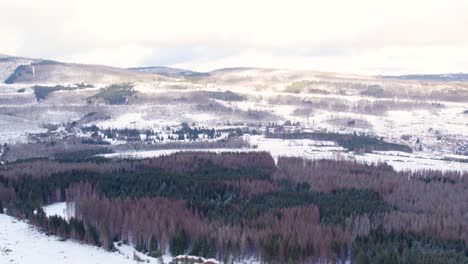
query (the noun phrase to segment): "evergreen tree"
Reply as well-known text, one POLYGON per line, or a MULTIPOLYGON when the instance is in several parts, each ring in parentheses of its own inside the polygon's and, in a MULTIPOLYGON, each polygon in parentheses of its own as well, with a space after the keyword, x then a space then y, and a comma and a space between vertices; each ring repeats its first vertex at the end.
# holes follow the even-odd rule
POLYGON ((188 238, 184 230, 180 228, 175 234, 170 241, 169 245, 171 254, 174 256, 180 255, 185 253, 186 250, 188 245, 188 238))
POLYGON ((155 237, 153 235, 150 240, 149 247, 149 255, 156 258, 157 257, 161 256, 162 253, 161 252, 158 248, 158 243, 155 237))

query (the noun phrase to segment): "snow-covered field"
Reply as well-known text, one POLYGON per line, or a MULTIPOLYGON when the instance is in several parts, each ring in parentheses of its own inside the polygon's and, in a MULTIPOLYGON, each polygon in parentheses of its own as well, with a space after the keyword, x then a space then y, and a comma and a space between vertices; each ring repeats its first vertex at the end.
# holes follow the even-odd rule
POLYGON ((239 149, 230 149, 219 148, 215 149, 168 149, 162 150, 140 151, 134 151, 117 153, 103 154, 98 155, 107 158, 119 158, 142 159, 146 158, 157 157, 165 155, 168 155, 179 152, 212 152, 216 153, 229 152, 243 152, 258 151, 255 149, 249 149, 245 148, 239 149))
POLYGON ((74 203, 68 202, 60 202, 45 206, 44 205, 43 209, 47 217, 53 216, 55 215, 67 220, 75 216, 74 203))
POLYGON ((356 154, 352 152, 348 152, 343 148, 330 141, 316 141, 307 139, 289 140, 266 138, 262 136, 243 136, 250 143, 253 148, 249 149, 245 148, 241 149, 176 149, 145 151, 139 151, 104 154, 99 155, 108 158, 129 158, 138 159, 156 157, 164 155, 168 155, 179 152, 189 151, 212 152, 218 153, 227 152, 268 151, 277 162, 279 156, 296 157, 301 157, 309 159, 348 159, 371 163, 386 163, 392 166, 395 170, 399 171, 427 169, 447 171, 468 171, 468 162, 459 162, 449 160, 445 158, 456 158, 460 160, 468 159, 468 156, 454 155, 440 156, 422 152, 409 153, 393 151, 383 151, 361 154, 356 154))
POLYGON ((47 235, 23 221, 18 220, 4 214, 0 214, 0 263, 25 264, 125 264, 136 263, 133 259, 133 252, 124 251, 126 253, 114 252, 109 252, 97 247, 75 242, 70 240, 62 241, 59 237, 47 235))
MULTIPOLYGON (((117 251, 113 252, 106 251, 101 248, 70 240, 64 240, 56 236, 48 235, 37 229, 26 222, 4 214, 0 214, 0 263, 25 264, 132 264, 141 262, 135 260, 135 256, 146 263, 155 264, 167 264, 176 258, 181 258, 187 256, 178 256, 174 258, 167 253, 159 258, 153 258, 138 252, 131 246, 117 242, 113 243, 117 251)), ((67 216, 63 213, 67 210, 65 203, 58 203, 43 207, 48 215, 52 215, 67 216)), ((233 264, 256 264, 261 263, 257 260, 252 259, 239 262, 234 260, 233 264)), ((219 263, 214 259, 204 259, 193 256, 193 258, 200 259, 214 263, 219 263)))

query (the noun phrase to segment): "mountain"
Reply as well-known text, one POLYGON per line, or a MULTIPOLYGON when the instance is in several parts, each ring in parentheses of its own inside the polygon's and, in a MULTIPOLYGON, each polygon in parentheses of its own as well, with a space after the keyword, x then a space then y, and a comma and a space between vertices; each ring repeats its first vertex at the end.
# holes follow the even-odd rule
POLYGON ((98 65, 92 65, 72 63, 65 63, 56 61, 41 59, 34 59, 6 56, 0 57, 0 80, 7 84, 24 84, 79 83, 105 83, 112 82, 116 83, 121 82, 150 81, 155 81, 163 79, 164 77, 155 73, 138 72, 126 69, 114 67, 98 65))
POLYGON ((94 126, 119 128, 154 129, 172 127, 184 123, 213 128, 236 125, 263 128, 267 124, 281 124, 287 121, 296 122, 309 129, 351 133, 360 132, 390 138, 396 142, 402 141, 400 137, 412 139, 411 144, 415 146, 416 139, 430 137, 424 143, 444 153, 451 152, 465 153, 457 140, 468 136, 466 129, 466 104, 468 100, 468 83, 444 81, 433 82, 384 77, 314 71, 240 67, 219 69, 205 73, 166 67, 144 67, 128 69, 99 65, 91 65, 7 56, 1 56, 0 61, 0 75, 5 83, 0 84, 0 144, 6 142, 25 142, 52 127, 74 123, 74 128, 94 126), (453 123, 449 126, 435 126, 449 121, 453 123), (451 141, 443 145, 436 139, 451 141), (407 113, 404 120, 399 116, 402 112, 407 113))
POLYGON ((468 74, 464 73, 451 73, 447 74, 414 74, 410 75, 390 76, 382 76, 383 78, 396 79, 408 80, 429 81, 441 82, 460 81, 468 81, 468 74))
POLYGON ((38 60, 23 58, 10 56, 1 54, 0 57, 0 82, 5 82, 15 71, 19 66, 24 65, 29 65, 38 60))
POLYGON ((139 72, 154 73, 170 77, 192 77, 209 76, 209 73, 199 72, 192 71, 183 69, 167 67, 163 66, 152 66, 148 67, 143 67, 129 68, 129 70, 137 71, 139 72))

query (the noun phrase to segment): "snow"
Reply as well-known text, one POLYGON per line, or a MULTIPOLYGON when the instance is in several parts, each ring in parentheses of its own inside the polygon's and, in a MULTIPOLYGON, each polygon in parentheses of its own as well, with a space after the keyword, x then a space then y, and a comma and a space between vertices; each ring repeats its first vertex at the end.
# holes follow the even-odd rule
POLYGON ((174 256, 174 260, 182 261, 186 260, 197 261, 196 263, 198 263, 198 261, 202 261, 200 262, 202 263, 210 262, 216 264, 220 264, 220 262, 214 259, 206 259, 201 257, 189 255, 179 255, 175 257, 174 256))
MULTIPOLYGON (((54 263, 67 264, 130 264, 139 263, 134 260, 134 255, 141 259, 146 263, 155 264, 168 264, 174 259, 167 253, 159 258, 153 258, 136 251, 133 247, 119 242, 114 243, 116 250, 115 252, 106 251, 101 248, 70 240, 64 240, 56 236, 48 235, 24 221, 4 214, 0 214, 0 263, 25 264, 33 263, 38 264, 50 264, 54 263)), ((61 211, 64 207, 64 203, 58 203, 47 207, 48 212, 61 211)), ((240 261, 234 261, 235 264, 247 263, 254 264, 258 264, 261 262, 253 258, 240 261)), ((214 263, 221 263, 214 259, 207 259, 201 258, 205 262, 210 261, 214 263)), ((200 259, 196 256, 189 256, 198 259, 200 259)))
POLYGON ((213 152, 217 153, 226 152, 240 152, 263 151, 269 152, 277 163, 280 156, 293 157, 301 157, 307 159, 343 159, 356 160, 368 163, 386 163, 390 165, 397 171, 428 169, 446 171, 464 171, 468 172, 468 162, 458 162, 447 158, 450 157, 460 160, 468 159, 466 156, 456 155, 441 156, 436 154, 420 152, 410 153, 394 151, 376 151, 372 153, 358 154, 350 152, 330 141, 316 141, 308 139, 288 139, 266 138, 263 136, 255 136, 245 135, 244 139, 250 143, 253 148, 229 149, 172 149, 160 150, 123 152, 98 155, 107 158, 122 158, 139 159, 156 157, 173 154, 179 152, 213 152))
POLYGON ((367 162, 385 162, 393 167, 396 171, 405 171, 409 170, 413 171, 422 170, 430 170, 453 171, 463 171, 468 172, 468 163, 464 162, 457 162, 448 160, 444 160, 443 158, 435 156, 428 154, 423 154, 415 155, 406 153, 403 155, 395 155, 392 153, 385 154, 385 152, 378 153, 367 153, 363 155, 353 155, 356 160, 367 162))
MULTIPOLYGON (((127 258, 133 260, 135 255, 140 259, 146 262, 146 263, 150 263, 161 264, 161 263, 160 259, 150 257, 140 252, 137 252, 134 248, 134 247, 124 244, 121 242, 114 242, 114 246, 118 252, 127 258)), ((166 254, 161 257, 163 261, 163 263, 168 263, 172 261, 172 257, 170 255, 166 254)))
POLYGON ((84 263, 89 264, 135 264, 133 257, 116 252, 109 252, 94 246, 82 244, 71 240, 61 241, 59 237, 47 235, 23 221, 18 220, 4 214, 0 214, 0 263, 25 264, 33 263, 38 264, 48 264, 52 263, 71 264, 80 264, 84 263))
POLYGON ((335 158, 340 155, 344 150, 342 147, 336 146, 334 142, 328 141, 316 141, 307 139, 291 140, 287 140, 271 138, 266 138, 262 136, 249 136, 247 138, 252 146, 256 146, 256 150, 269 152, 276 162, 279 156, 298 157, 308 158, 310 159, 335 158))
POLYGON ((140 151, 136 151, 124 152, 105 154, 100 154, 100 156, 107 158, 120 158, 141 159, 155 157, 166 155, 170 155, 179 152, 212 152, 216 153, 229 152, 244 152, 259 151, 256 149, 251 149, 243 148, 239 149, 219 148, 215 148, 211 149, 168 149, 162 150, 140 151))
POLYGON ((50 205, 44 206, 43 205, 43 209, 47 217, 54 216, 58 216, 63 218, 67 220, 71 219, 70 218, 75 216, 74 206, 74 202, 59 202, 50 205))
MULTIPOLYGON (((333 142, 308 140, 308 139, 293 140, 273 139, 265 138, 261 136, 250 136, 250 145, 257 145, 257 150, 269 151, 276 161, 279 156, 300 157, 308 159, 347 159, 356 160, 368 163, 375 163, 384 162, 392 166, 395 170, 399 171, 427 169, 447 171, 468 171, 468 163, 464 162, 457 162, 443 159, 444 157, 428 153, 419 152, 415 153, 409 153, 394 151, 381 151, 359 155, 352 152, 347 152, 341 147, 335 146, 333 142)), ((468 157, 457 155, 461 157, 468 157)))

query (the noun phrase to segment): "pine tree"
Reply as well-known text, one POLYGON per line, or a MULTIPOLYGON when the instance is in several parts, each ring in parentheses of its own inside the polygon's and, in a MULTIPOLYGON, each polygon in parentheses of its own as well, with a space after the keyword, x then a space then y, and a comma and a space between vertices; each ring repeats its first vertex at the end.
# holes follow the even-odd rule
POLYGON ((177 231, 170 241, 169 245, 170 247, 170 251, 173 256, 184 254, 185 250, 187 249, 188 243, 188 239, 186 234, 184 230, 183 229, 177 231))
POLYGON ((356 254, 355 261, 356 264, 366 264, 370 263, 368 256, 361 250, 358 250, 360 251, 356 254))
POLYGON ((156 258, 160 256, 161 254, 160 250, 158 250, 158 243, 155 237, 153 235, 150 240, 149 247, 149 255, 156 258))

